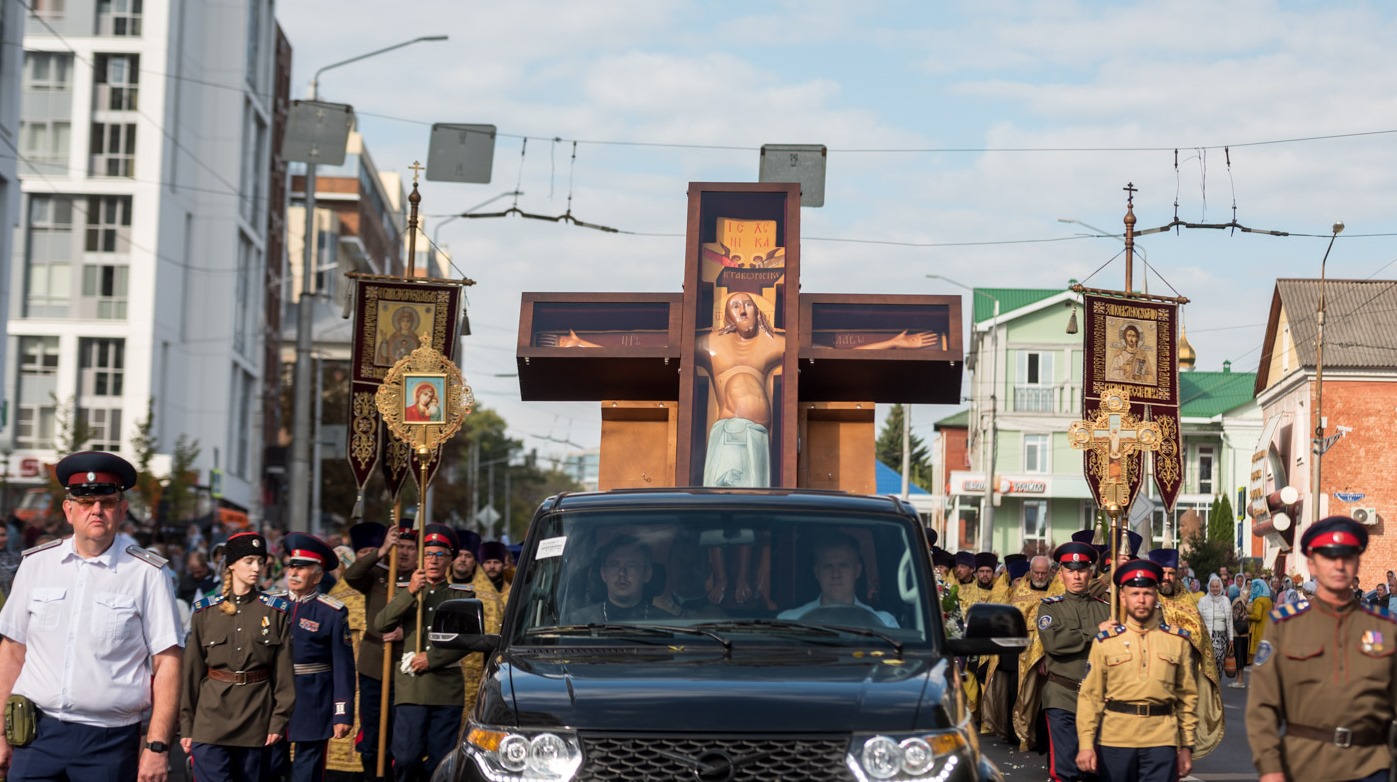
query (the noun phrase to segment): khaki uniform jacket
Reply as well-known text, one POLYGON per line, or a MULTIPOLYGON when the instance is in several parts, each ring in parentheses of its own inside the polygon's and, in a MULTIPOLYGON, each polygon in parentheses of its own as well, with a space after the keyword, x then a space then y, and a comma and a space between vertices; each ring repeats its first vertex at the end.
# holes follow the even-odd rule
POLYGON ((255 592, 237 598, 220 594, 196 601, 182 666, 183 680, 180 714, 180 735, 201 743, 239 747, 263 747, 269 734, 286 735, 295 697, 290 629, 287 614, 289 604, 283 599, 255 592), (211 668, 231 672, 265 670, 271 674, 267 681, 239 685, 206 677, 211 668), (236 600, 237 614, 225 614, 219 606, 226 600, 236 600))
MULTIPOLYGON (((1078 595, 1065 592, 1058 596, 1043 599, 1038 609, 1035 627, 1041 641, 1044 654, 1043 661, 1045 672, 1080 682, 1085 678, 1088 658, 1101 623, 1111 618, 1108 604, 1085 593, 1078 595)), ((1049 679, 1043 685, 1040 708, 1056 708, 1075 713, 1077 709, 1078 690, 1049 679)))
MULTIPOLYGON (((428 670, 415 676, 402 673, 399 658, 393 662, 395 694, 394 704, 406 704, 440 706, 461 706, 464 701, 463 671, 459 663, 467 653, 435 648, 425 638, 421 649, 428 657, 428 670)), ((417 624, 416 620, 417 600, 404 586, 374 619, 373 628, 380 633, 388 632, 400 624, 404 631, 403 648, 405 652, 416 649, 417 624)), ((469 585, 442 584, 427 584, 423 589, 423 633, 429 632, 435 608, 447 600, 471 596, 469 585)))
POLYGON ((1099 633, 1091 648, 1086 675, 1078 698, 1077 727, 1079 746, 1090 747, 1098 743, 1109 747, 1138 748, 1169 746, 1193 749, 1196 738, 1198 693, 1192 648, 1186 631, 1162 624, 1156 615, 1144 626, 1127 617, 1127 623, 1099 633), (1107 700, 1128 703, 1172 706, 1172 713, 1156 716, 1145 716, 1106 711, 1107 700))
MULTIPOLYGON (((380 559, 376 551, 356 560, 344 571, 343 580, 365 596, 364 604, 365 630, 360 643, 356 668, 358 673, 375 680, 382 680, 382 663, 384 646, 381 635, 374 627, 374 619, 388 602, 388 571, 386 563, 380 568, 380 559)), ((392 656, 395 661, 401 658, 402 647, 400 642, 393 645, 392 656)), ((401 577, 410 576, 411 572, 399 574, 399 589, 404 588, 407 582, 401 577)))
POLYGON ((1358 779, 1389 767, 1394 758, 1385 745, 1341 748, 1330 742, 1278 734, 1284 722, 1327 730, 1343 727, 1356 731, 1378 731, 1385 739, 1397 702, 1397 623, 1386 610, 1365 608, 1352 601, 1339 608, 1318 599, 1282 605, 1273 611, 1253 664, 1247 712, 1247 731, 1255 765, 1260 773, 1284 772, 1286 778, 1314 782, 1358 779))

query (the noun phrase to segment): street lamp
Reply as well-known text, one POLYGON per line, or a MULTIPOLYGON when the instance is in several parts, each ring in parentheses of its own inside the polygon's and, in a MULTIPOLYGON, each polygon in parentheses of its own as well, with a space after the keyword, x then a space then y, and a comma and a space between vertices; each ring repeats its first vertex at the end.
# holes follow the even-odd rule
POLYGON ((1319 500, 1321 489, 1321 463, 1323 455, 1333 443, 1326 442, 1323 412, 1322 381, 1323 361, 1322 357, 1325 310, 1325 282, 1327 258, 1337 236, 1344 228, 1343 222, 1335 222, 1332 227, 1331 240, 1322 259, 1317 311, 1316 364, 1316 415, 1313 444, 1314 464, 1310 505, 1312 506, 1310 516, 1312 522, 1320 520, 1319 500))
MULTIPOLYGON (((311 355, 314 318, 311 286, 314 275, 315 205, 316 165, 313 159, 305 163, 304 189, 305 233, 303 240, 302 278, 298 306, 298 320, 294 375, 292 454, 289 466, 290 493, 287 524, 289 531, 310 531, 309 516, 311 492, 310 448, 313 381, 311 374, 311 355)), ((330 70, 420 42, 448 40, 445 35, 419 37, 324 66, 315 72, 311 81, 309 98, 313 101, 318 100, 318 86, 321 75, 330 70)))
MULTIPOLYGON (((1057 222, 1082 226, 1096 233, 1090 234, 1078 234, 1100 238, 1111 238, 1125 242, 1124 233, 1113 233, 1076 219, 1068 218, 1057 218, 1057 222)), ((1142 245, 1134 244, 1134 250, 1140 253, 1143 261, 1148 269, 1148 255, 1142 245)), ((1146 277, 1145 291, 1148 289, 1148 278, 1146 277)), ((1136 232, 1135 236, 1140 236, 1141 232, 1136 232)), ((1147 233, 1154 232, 1153 229, 1147 233)))
POLYGON ((997 436, 996 432, 997 398, 998 337, 1000 309, 1000 303, 998 298, 940 274, 926 274, 928 279, 939 279, 988 299, 993 303, 991 331, 991 356, 990 407, 987 431, 988 447, 988 457, 984 477, 984 493, 980 520, 979 543, 982 550, 990 550, 990 538, 994 513, 993 498, 994 483, 993 476, 997 455, 997 436))

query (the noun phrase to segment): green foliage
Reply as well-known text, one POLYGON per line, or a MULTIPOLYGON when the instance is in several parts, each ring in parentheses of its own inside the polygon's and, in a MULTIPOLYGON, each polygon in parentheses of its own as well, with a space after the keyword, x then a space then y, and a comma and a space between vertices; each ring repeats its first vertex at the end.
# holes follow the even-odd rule
POLYGON ((197 439, 192 439, 183 433, 177 438, 172 456, 171 470, 164 487, 163 496, 168 503, 169 513, 167 521, 180 522, 190 520, 196 510, 198 472, 193 468, 201 451, 197 439))
POLYGON ((129 498, 136 516, 146 519, 152 518, 159 503, 162 489, 159 479, 151 472, 151 463, 158 450, 158 438, 154 435, 153 398, 148 400, 145 417, 134 422, 134 432, 130 439, 131 451, 138 474, 134 496, 129 498))
MULTIPOLYGON (((905 410, 904 405, 892 405, 882 430, 877 437, 875 448, 876 458, 883 463, 900 471, 903 457, 903 425, 905 410)), ((928 447, 914 432, 910 437, 909 482, 930 492, 933 487, 933 472, 928 447)))
POLYGON ((1206 586, 1208 576, 1217 572, 1219 568, 1226 565, 1236 573, 1238 563, 1234 547, 1232 513, 1230 502, 1225 495, 1219 500, 1215 500, 1211 508, 1206 529, 1199 529, 1185 540, 1182 548, 1197 578, 1206 586))
POLYGON ((86 422, 77 404, 75 395, 61 400, 53 393, 48 394, 55 405, 55 424, 54 447, 58 454, 64 455, 80 451, 92 438, 94 431, 86 422))

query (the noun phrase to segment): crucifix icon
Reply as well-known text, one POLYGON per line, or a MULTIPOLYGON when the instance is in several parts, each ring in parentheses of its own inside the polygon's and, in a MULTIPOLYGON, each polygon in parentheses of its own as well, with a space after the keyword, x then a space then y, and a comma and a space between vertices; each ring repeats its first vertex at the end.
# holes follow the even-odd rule
POLYGON ((1095 419, 1074 421, 1069 427, 1068 438, 1073 448, 1095 452, 1099 468, 1099 492, 1101 505, 1108 508, 1113 505, 1122 508, 1128 507, 1131 497, 1131 485, 1126 467, 1128 458, 1137 452, 1158 450, 1162 436, 1159 424, 1152 422, 1140 422, 1130 411, 1129 392, 1121 388, 1109 388, 1103 394, 1101 407, 1095 419))

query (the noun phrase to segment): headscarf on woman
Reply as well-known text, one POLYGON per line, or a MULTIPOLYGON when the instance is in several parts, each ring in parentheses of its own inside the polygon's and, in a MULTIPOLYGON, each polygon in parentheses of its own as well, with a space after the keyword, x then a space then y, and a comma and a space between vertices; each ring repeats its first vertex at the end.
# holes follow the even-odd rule
POLYGON ((1271 590, 1263 578, 1254 578, 1251 583, 1249 599, 1253 601, 1260 597, 1272 598, 1271 590))
POLYGON ((1227 657, 1229 643, 1232 637, 1232 620, 1231 602, 1227 596, 1220 576, 1214 574, 1209 578, 1207 590, 1199 600, 1198 607, 1203 629, 1209 634, 1216 661, 1220 671, 1227 657))
POLYGON ((1252 581, 1250 593, 1249 621, 1250 625, 1250 636, 1249 657, 1254 659, 1262 636, 1269 621, 1269 615, 1273 605, 1269 588, 1263 579, 1257 578, 1252 581))

